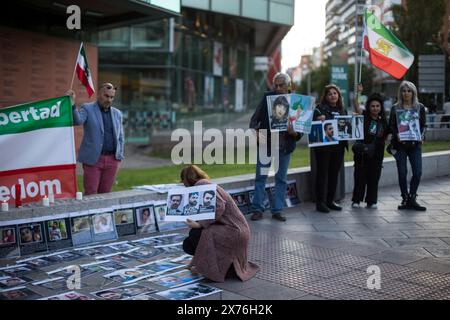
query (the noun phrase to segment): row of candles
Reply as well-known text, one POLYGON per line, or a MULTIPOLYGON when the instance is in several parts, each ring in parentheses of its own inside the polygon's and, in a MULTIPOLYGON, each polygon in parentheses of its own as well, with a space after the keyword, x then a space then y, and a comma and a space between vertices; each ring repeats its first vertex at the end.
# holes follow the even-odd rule
MULTIPOLYGON (((51 193, 47 196, 49 197, 45 196, 42 199, 42 205, 45 207, 49 207, 51 203, 53 203, 55 202, 55 198, 53 193, 51 193)), ((6 212, 9 211, 9 204, 7 201, 3 201, 1 204, 1 210, 2 212, 6 212)), ((83 197, 82 192, 77 192, 76 195, 76 200, 82 200, 83 197)), ((21 202, 19 201, 18 203, 16 200, 16 207, 21 207, 21 202)))

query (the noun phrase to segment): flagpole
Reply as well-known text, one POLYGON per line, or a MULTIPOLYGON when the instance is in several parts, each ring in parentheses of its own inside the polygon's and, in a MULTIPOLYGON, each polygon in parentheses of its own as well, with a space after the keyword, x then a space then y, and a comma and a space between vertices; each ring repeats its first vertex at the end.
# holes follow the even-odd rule
POLYGON ((73 87, 73 84, 76 70, 78 58, 78 56, 83 45, 83 42, 81 42, 80 47, 77 53, 76 60, 73 73, 71 82, 70 89, 74 88, 73 87))

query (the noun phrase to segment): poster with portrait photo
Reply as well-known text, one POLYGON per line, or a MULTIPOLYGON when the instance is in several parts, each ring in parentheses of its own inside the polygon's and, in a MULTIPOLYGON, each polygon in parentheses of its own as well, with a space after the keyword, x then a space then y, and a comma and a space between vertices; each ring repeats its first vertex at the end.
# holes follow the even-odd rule
MULTIPOLYGON (((59 268, 46 272, 48 273, 46 274, 52 277, 62 277, 67 279, 69 277, 73 275, 75 270, 78 270, 79 266, 77 264, 66 266, 59 268)), ((82 277, 86 277, 94 273, 90 270, 81 269, 81 273, 80 276, 82 277)))
POLYGON ((70 227, 70 219, 68 218, 66 219, 62 219, 50 220, 45 222, 46 233, 48 241, 47 242, 48 248, 51 252, 51 250, 57 250, 67 248, 73 246, 71 232, 70 227))
POLYGON ((42 222, 35 222, 37 223, 22 224, 18 226, 18 230, 21 255, 27 255, 39 252, 47 251, 47 245, 44 230, 44 226, 42 222))
POLYGON ((126 267, 125 265, 114 261, 108 260, 101 260, 103 261, 98 261, 86 264, 79 265, 85 277, 95 273, 110 272, 118 270, 125 269, 126 267))
POLYGON ((124 256, 144 262, 147 262, 148 260, 153 258, 163 253, 163 250, 157 248, 151 247, 147 246, 149 247, 140 247, 133 249, 130 250, 123 253, 124 256))
POLYGON ((288 182, 286 192, 286 196, 285 198, 287 207, 293 207, 298 204, 300 203, 300 201, 297 190, 296 182, 295 181, 293 182, 288 182))
POLYGON ((239 192, 231 193, 230 194, 236 204, 240 210, 244 215, 250 213, 250 208, 248 199, 247 194, 247 192, 243 191, 239 192))
POLYGON ((161 260, 154 261, 135 267, 141 270, 145 270, 151 273, 152 276, 158 275, 169 271, 185 267, 182 263, 173 262, 167 259, 163 259, 161 260))
POLYGON ((92 221, 93 241, 95 242, 99 242, 113 240, 117 239, 117 234, 113 218, 113 212, 106 212, 104 213, 98 213, 91 216, 92 221))
POLYGON ((30 267, 34 269, 38 269, 46 267, 50 265, 52 263, 44 256, 35 256, 37 257, 33 257, 20 260, 16 261, 16 263, 21 264, 25 264, 30 267))
POLYGON ((121 241, 119 242, 109 243, 106 245, 104 246, 107 246, 118 252, 122 252, 135 248, 135 245, 134 245, 128 241, 121 241))
POLYGON ((65 250, 67 251, 63 251, 45 255, 46 259, 53 263, 69 262, 70 261, 76 260, 82 258, 82 255, 78 253, 75 251, 71 251, 65 250))
POLYGON ((56 278, 52 278, 34 282, 32 284, 33 286, 47 288, 45 289, 56 291, 62 291, 67 290, 67 279, 63 277, 54 277, 56 278))
POLYGON ((161 276, 149 279, 148 281, 156 285, 162 286, 168 288, 173 288, 193 283, 200 281, 205 278, 197 272, 185 269, 180 271, 163 275, 161 276))
POLYGON ((411 109, 405 110, 407 109, 398 110, 397 108, 396 113, 398 132, 398 134, 400 141, 421 141, 422 137, 420 128, 419 113, 417 109, 411 109))
POLYGON ((335 116, 335 120, 337 121, 337 132, 339 141, 349 141, 360 140, 364 139, 364 116, 360 115, 348 115, 346 116, 335 116))
POLYGON ((29 274, 30 273, 34 271, 35 270, 28 265, 26 264, 17 264, 15 265, 0 268, 0 274, 5 274, 18 277, 29 274))
POLYGON ((12 258, 20 256, 20 253, 18 237, 17 226, 2 226, 0 229, 0 258, 12 258))
POLYGON ((120 282, 123 284, 130 284, 143 280, 152 276, 151 272, 147 271, 143 269, 131 268, 127 268, 129 269, 123 269, 119 270, 109 273, 103 275, 103 277, 112 281, 115 281, 120 282))
POLYGON ((113 288, 105 289, 101 291, 91 292, 91 294, 97 298, 104 300, 128 300, 134 297, 145 294, 151 294, 157 291, 141 285, 129 285, 113 288))
POLYGON ((183 229, 187 227, 187 225, 183 222, 174 222, 166 221, 167 209, 167 204, 168 203, 165 202, 161 203, 155 203, 154 209, 155 211, 156 222, 157 230, 160 232, 183 229))
POLYGON ((137 231, 137 235, 141 235, 156 232, 157 230, 155 219, 154 205, 150 205, 148 206, 147 206, 136 208, 136 215, 137 231))
MULTIPOLYGON (((270 204, 270 198, 268 190, 266 189, 264 194, 263 205, 266 210, 269 209, 270 209, 271 205, 270 204)), ((249 192, 248 190, 248 194, 250 205, 250 207, 253 201, 254 194, 254 190, 250 190, 249 192)))
POLYGON ((90 216, 86 215, 84 216, 80 216, 71 218, 71 229, 73 245, 76 246, 87 244, 93 242, 93 238, 91 230, 91 221, 90 216))
POLYGON ((122 236, 132 235, 136 234, 136 228, 134 216, 134 210, 131 208, 127 209, 114 210, 114 219, 117 231, 118 237, 124 237, 122 236))
POLYGON ((76 292, 77 291, 72 291, 48 297, 46 297, 38 300, 40 300, 86 300, 94 300, 94 299, 84 294, 76 292))
POLYGON ((42 296, 35 292, 29 289, 24 286, 19 286, 21 287, 9 288, 11 289, 0 290, 0 300, 35 300, 41 297, 43 297, 42 296))
POLYGON ((279 132, 287 131, 288 126, 288 122, 292 123, 294 131, 309 134, 311 129, 311 125, 313 116, 313 111, 315 104, 315 98, 313 97, 296 94, 284 94, 280 95, 271 95, 266 97, 267 103, 270 130, 273 131, 281 131, 279 132))
POLYGON ((309 141, 309 148, 315 147, 319 147, 331 145, 335 145, 339 143, 338 139, 337 130, 337 120, 327 120, 325 121, 313 121, 312 123, 311 132, 308 137, 309 141))
POLYGON ((33 280, 29 278, 24 276, 19 277, 15 276, 6 276, 0 278, 0 289, 4 289, 11 288, 19 286, 23 286, 32 281, 33 280))
POLYGON ((211 286, 200 283, 190 284, 185 286, 179 287, 156 293, 156 294, 167 299, 172 300, 190 300, 197 299, 211 295, 216 294, 221 292, 222 290, 216 288, 211 286))
POLYGON ((168 193, 167 201, 168 209, 166 217, 166 221, 172 221, 185 222, 187 218, 195 221, 215 219, 215 214, 217 190, 217 184, 207 184, 198 186, 178 188, 171 189, 168 193))

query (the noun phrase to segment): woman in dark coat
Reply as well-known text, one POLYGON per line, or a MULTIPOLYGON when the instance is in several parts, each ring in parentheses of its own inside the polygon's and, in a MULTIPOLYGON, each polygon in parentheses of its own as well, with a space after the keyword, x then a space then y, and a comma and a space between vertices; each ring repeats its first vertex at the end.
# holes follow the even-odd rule
MULTIPOLYGON (((345 149, 348 145, 346 141, 342 141, 336 145, 316 147, 313 151, 315 155, 317 165, 316 186, 316 208, 318 212, 328 213, 332 210, 340 211, 342 208, 334 202, 338 179, 339 172, 343 163, 345 149)), ((333 120, 336 116, 348 114, 344 107, 342 97, 339 88, 335 85, 326 86, 319 105, 314 110, 313 120, 318 121, 333 120)))
MULTIPOLYGON (((218 282, 224 282, 228 272, 233 270, 241 281, 246 281, 252 278, 259 271, 259 267, 255 264, 247 260, 247 253, 250 236, 250 228, 244 216, 235 203, 231 196, 221 187, 217 185, 216 204, 216 220, 193 221, 188 218, 186 222, 191 229, 189 233, 189 237, 184 240, 183 247, 184 251, 189 254, 194 256, 189 267, 195 266, 196 271, 213 281, 218 282)), ((181 175, 181 179, 186 187, 203 185, 211 183, 207 174, 195 165, 190 165, 182 170, 181 175)))
MULTIPOLYGON (((390 130, 389 129, 385 111, 383 98, 378 94, 374 93, 369 97, 365 105, 365 110, 361 110, 357 101, 355 101, 355 113, 364 115, 364 140, 360 142, 372 149, 370 153, 359 152, 355 149, 354 160, 354 185, 352 201, 352 208, 360 208, 360 202, 365 201, 369 209, 377 209, 378 187, 379 181, 381 174, 384 156, 385 141, 390 130)), ((362 92, 362 84, 358 89, 362 92)))

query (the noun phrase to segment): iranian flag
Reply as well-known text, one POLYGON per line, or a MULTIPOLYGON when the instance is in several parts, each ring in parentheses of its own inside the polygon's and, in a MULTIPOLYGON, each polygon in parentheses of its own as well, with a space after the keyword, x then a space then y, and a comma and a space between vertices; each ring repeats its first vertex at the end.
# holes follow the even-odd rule
POLYGON ((0 110, 0 202, 6 201, 14 205, 15 193, 15 185, 20 185, 22 202, 35 202, 52 193, 57 198, 74 198, 77 190, 76 175, 76 161, 71 101, 68 96, 9 107, 0 110))
POLYGON ((403 77, 414 62, 414 56, 402 42, 390 31, 382 24, 374 14, 366 10, 364 22, 365 25, 363 38, 364 42, 364 47, 369 53, 370 61, 373 65, 397 79, 401 79, 403 77))
POLYGON ((91 97, 95 91, 91 73, 88 65, 88 61, 83 44, 82 42, 80 48, 77 58, 76 67, 76 73, 78 78, 85 87, 89 97, 91 97))

